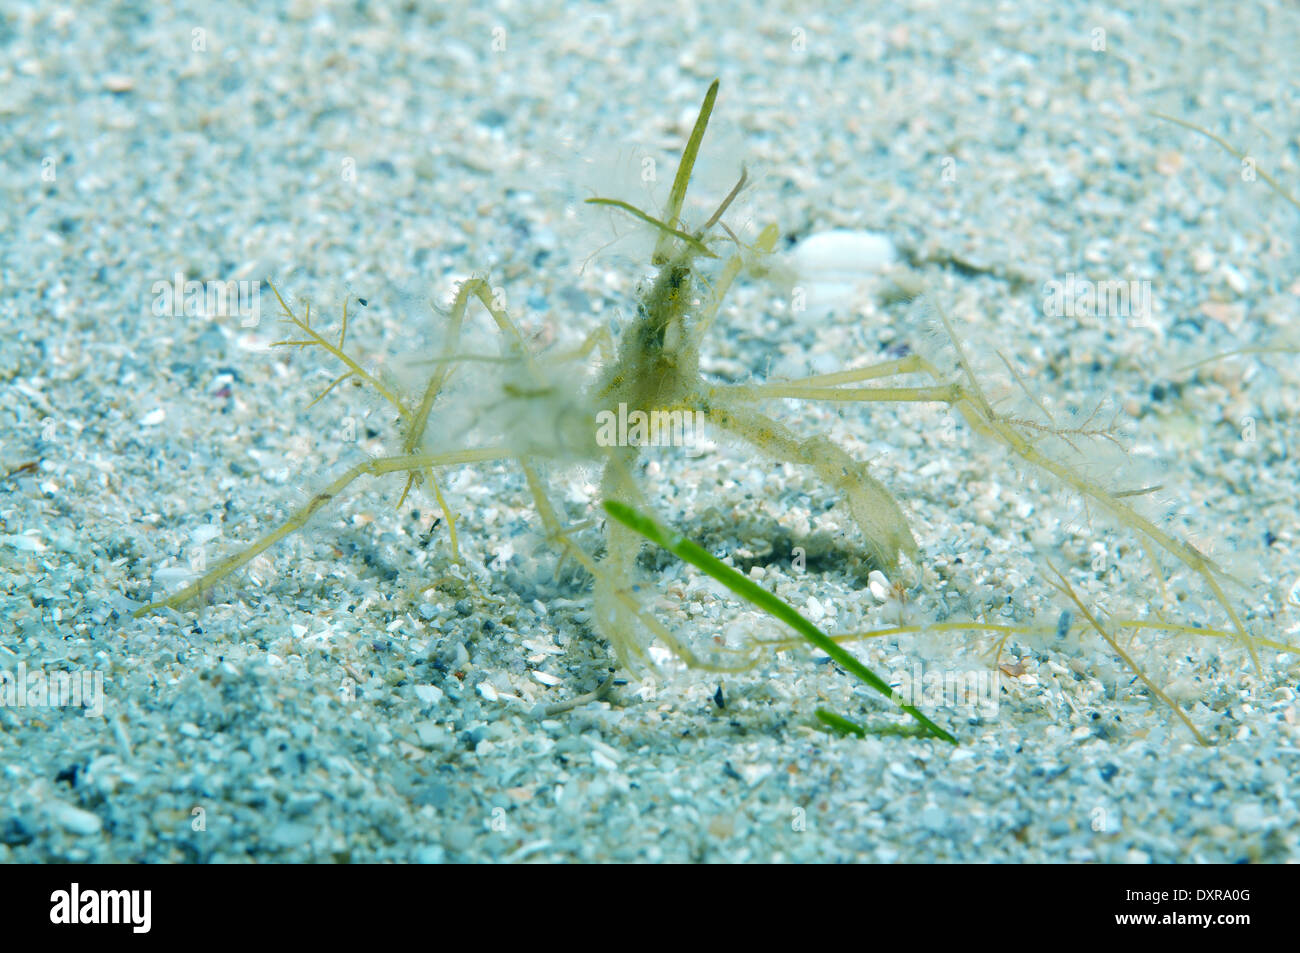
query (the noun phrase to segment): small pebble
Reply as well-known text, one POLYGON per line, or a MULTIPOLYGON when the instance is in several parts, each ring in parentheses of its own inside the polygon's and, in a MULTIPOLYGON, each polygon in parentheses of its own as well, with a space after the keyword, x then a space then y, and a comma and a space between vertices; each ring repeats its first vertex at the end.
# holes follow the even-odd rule
POLYGON ((51 815, 57 824, 69 832, 81 836, 87 836, 99 833, 102 827, 102 820, 98 815, 62 802, 56 801, 51 803, 50 808, 51 815))

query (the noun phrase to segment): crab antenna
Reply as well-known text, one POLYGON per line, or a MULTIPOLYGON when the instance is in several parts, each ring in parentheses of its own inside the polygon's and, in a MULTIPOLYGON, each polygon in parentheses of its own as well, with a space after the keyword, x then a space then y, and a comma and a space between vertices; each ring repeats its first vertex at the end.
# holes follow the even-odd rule
MULTIPOLYGON (((690 137, 684 149, 671 189, 665 221, 670 228, 676 228, 696 159, 718 92, 720 80, 716 78, 708 89, 690 137)), ((667 233, 661 233, 651 261, 657 265, 665 263, 670 256, 671 240, 667 233)))
POLYGON ((742 169, 740 179, 700 231, 700 237, 719 220, 740 193, 747 181, 747 170, 742 164, 742 169))

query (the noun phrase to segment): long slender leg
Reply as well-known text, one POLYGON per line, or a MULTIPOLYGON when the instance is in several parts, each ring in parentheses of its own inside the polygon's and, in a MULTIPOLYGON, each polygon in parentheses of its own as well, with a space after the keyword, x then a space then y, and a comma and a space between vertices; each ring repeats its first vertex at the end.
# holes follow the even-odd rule
MULTIPOLYGON (((695 342, 700 342, 714 321, 726 294, 744 264, 743 254, 737 253, 730 258, 716 280, 710 297, 705 306, 701 309, 694 334, 695 342)), ((780 234, 775 225, 769 225, 763 229, 752 248, 760 254, 766 254, 772 251, 780 234)))
POLYGON ((584 359, 599 347, 601 358, 607 361, 613 360, 615 355, 613 339, 608 326, 600 325, 587 334, 582 343, 575 348, 568 351, 545 354, 542 359, 546 364, 559 364, 584 359))
POLYGON ((710 393, 706 407, 701 408, 707 419, 716 426, 738 435, 763 452, 780 460, 812 467, 822 479, 842 493, 873 554, 882 565, 892 568, 897 566, 900 552, 917 562, 921 554, 901 509, 883 484, 867 473, 865 466, 852 459, 845 451, 823 436, 801 441, 789 429, 752 409, 719 401, 721 388, 710 393))
MULTIPOLYGON (((531 357, 516 326, 504 310, 496 306, 490 285, 482 278, 473 278, 462 283, 454 299, 450 316, 450 329, 445 350, 452 355, 456 352, 471 296, 478 299, 493 318, 498 327, 507 337, 511 346, 531 365, 531 357)), ((412 454, 421 443, 434 402, 455 366, 449 363, 441 366, 431 377, 419 404, 414 414, 403 445, 405 453, 412 454)))
POLYGON ((770 382, 779 385, 795 385, 821 387, 827 387, 924 371, 924 363, 919 355, 913 354, 903 358, 870 365, 865 367, 783 381, 770 382))
MULTIPOLYGON (((598 586, 656 636, 690 667, 721 672, 735 672, 747 670, 757 662, 756 657, 749 657, 735 666, 704 662, 655 618, 647 613, 628 592, 628 587, 609 577, 608 568, 594 559, 572 540, 568 532, 563 528, 541 478, 526 460, 520 459, 521 464, 538 510, 549 537, 562 543, 567 553, 574 556, 592 575, 598 586)), ((548 707, 547 714, 552 715, 607 696, 611 683, 612 676, 605 679, 594 692, 548 707)), ((629 651, 650 668, 654 667, 635 644, 625 645, 629 640, 609 631, 601 631, 614 647, 621 661, 626 665, 629 659, 629 651)))
MULTIPOLYGON (((610 642, 621 664, 628 669, 657 671, 646 651, 648 640, 658 640, 691 668, 719 672, 736 672, 751 669, 759 657, 749 654, 736 664, 710 662, 700 658, 665 625, 645 609, 633 594, 636 589, 635 559, 641 544, 641 538, 627 527, 612 521, 607 524, 605 557, 597 562, 578 549, 574 553, 594 577, 593 616, 597 631, 610 642)), ((638 451, 633 447, 610 448, 602 476, 601 498, 629 501, 638 506, 647 505, 631 473, 638 451)), ((545 521, 559 527, 553 509, 538 485, 534 492, 545 521)))
MULTIPOLYGON (((496 306, 490 285, 482 278, 473 278, 461 284, 454 299, 450 316, 450 328, 447 338, 447 353, 454 353, 459 342, 471 296, 479 300, 492 317, 500 330, 506 334, 511 346, 531 363, 531 357, 516 326, 504 310, 496 306)), ((449 362, 441 365, 430 378, 417 409, 409 414, 403 448, 406 454, 414 454, 422 442, 434 403, 454 368, 454 363, 449 362)), ((455 516, 442 493, 432 470, 411 469, 398 502, 398 507, 404 502, 410 490, 426 476, 430 479, 437 501, 448 524, 449 534, 454 558, 459 562, 459 552, 455 516)))
POLYGON ((717 387, 715 392, 735 398, 751 400, 781 398, 817 400, 865 402, 928 402, 953 403, 962 398, 964 392, 960 384, 948 384, 929 387, 885 387, 863 388, 823 387, 781 383, 760 385, 740 385, 717 387))
MULTIPOLYGON (((994 410, 977 381, 971 365, 946 313, 939 307, 939 315, 956 351, 962 380, 953 381, 931 363, 918 355, 871 367, 802 379, 798 381, 743 387, 721 387, 710 389, 709 402, 718 397, 750 401, 778 397, 830 400, 933 400, 950 404, 977 433, 1000 444, 1036 468, 1044 470, 1138 534, 1139 538, 1166 552, 1200 577, 1228 616, 1241 643, 1247 648, 1257 671, 1261 671, 1254 637, 1250 634, 1223 589, 1223 581, 1231 579, 1217 564, 1184 541, 1167 533, 1125 502, 1122 495, 1111 491, 1072 468, 1046 455, 1038 446, 1037 435, 1054 434, 1068 440, 1070 436, 1106 436, 1105 432, 1094 429, 1049 427, 999 414, 994 410), (839 388, 835 385, 919 371, 936 382, 935 388, 839 388)), ((715 423, 736 431, 760 447, 768 432, 763 424, 756 425, 757 440, 745 435, 746 423, 734 405, 725 409, 712 407, 715 423)), ((786 441, 775 440, 775 445, 792 449, 786 441)))
POLYGON ((506 448, 489 447, 441 454, 406 454, 375 459, 356 465, 315 495, 279 526, 243 550, 222 561, 195 581, 170 597, 138 609, 132 614, 137 617, 163 607, 175 608, 205 591, 287 536, 301 528, 315 513, 332 500, 358 478, 402 471, 408 472, 458 464, 477 463, 509 458, 512 454, 506 448))
POLYGON ((519 462, 523 470, 540 517, 549 539, 561 545, 565 554, 573 557, 586 569, 594 575, 598 572, 596 560, 574 542, 568 532, 564 528, 549 498, 545 485, 533 466, 524 458, 520 458, 519 462))

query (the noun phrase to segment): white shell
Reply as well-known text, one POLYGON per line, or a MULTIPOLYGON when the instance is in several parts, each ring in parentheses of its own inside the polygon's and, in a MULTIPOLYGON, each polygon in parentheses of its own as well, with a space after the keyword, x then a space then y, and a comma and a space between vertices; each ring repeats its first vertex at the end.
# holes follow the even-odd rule
POLYGON ((800 242, 791 253, 797 276, 796 293, 803 292, 791 305, 797 314, 802 307, 810 317, 823 317, 829 313, 854 308, 857 288, 863 280, 888 268, 897 260, 897 253, 891 238, 881 233, 851 230, 833 230, 812 235, 800 242))

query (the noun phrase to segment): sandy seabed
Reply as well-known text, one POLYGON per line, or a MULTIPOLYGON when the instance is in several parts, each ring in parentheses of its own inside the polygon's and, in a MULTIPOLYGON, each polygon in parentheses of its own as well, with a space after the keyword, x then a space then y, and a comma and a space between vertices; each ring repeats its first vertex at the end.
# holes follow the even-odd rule
MULTIPOLYGON (((1300 188, 1292 63, 1300 14, 1286 4, 992 4, 948 0, 863 12, 810 5, 707 4, 647 17, 639 4, 408 5, 402 14, 354 4, 174 4, 168 11, 8 2, 0 12, 0 155, 6 224, 0 243, 0 671, 0 861, 1282 861, 1298 857, 1296 652, 1261 646, 1259 672, 1236 642, 1146 629, 1124 644, 1212 744, 1202 747, 1100 639, 1083 631, 1009 638, 994 666, 990 632, 905 634, 856 644, 857 655, 896 684, 932 673, 984 673, 985 710, 928 709, 962 744, 907 737, 832 738, 812 718, 819 706, 874 724, 901 724, 880 699, 808 649, 774 653, 749 673, 720 677, 667 664, 654 680, 624 674, 611 699, 547 718, 538 709, 591 689, 612 662, 591 628, 587 582, 546 541, 517 467, 490 464, 448 472, 442 487, 459 518, 459 565, 434 501, 421 490, 399 508, 400 476, 361 487, 195 606, 134 620, 131 610, 184 584, 192 568, 235 550, 356 460, 391 452, 398 433, 381 403, 347 384, 309 407, 338 371, 321 355, 269 349, 285 332, 268 281, 331 329, 350 294, 350 348, 408 388, 429 370, 404 359, 435 353, 439 323, 430 308, 470 274, 488 275, 530 341, 562 347, 633 313, 647 245, 641 225, 580 200, 598 194, 654 206, 711 79, 722 85, 687 212, 708 212, 746 163, 755 181, 728 218, 740 231, 776 221, 783 236, 772 275, 743 277, 720 315, 702 365, 718 381, 801 376, 889 359, 924 345, 906 299, 928 285, 981 365, 1005 376, 1001 354, 1049 410, 1117 412, 1136 486, 1161 484, 1160 522, 1245 578, 1230 597, 1259 639, 1300 640, 1297 510, 1296 210, 1237 158, 1152 109, 1213 129, 1281 182, 1300 188), (1082 282, 1136 282, 1152 305, 1137 317, 1044 303, 1082 282), (808 250, 836 230, 873 237, 879 260, 844 266, 808 250), (58 673, 77 673, 80 704, 49 704, 58 673), (1187 370, 1194 362, 1241 347, 1254 352, 1187 370)), ((923 551, 906 605, 873 591, 859 533, 825 485, 725 441, 647 453, 643 481, 660 514, 834 633, 942 618, 1056 627, 1064 604, 1046 581, 1045 552, 1064 563, 1083 600, 1109 614, 1224 627, 1223 613, 1196 584, 1160 585, 1135 539, 996 452, 937 405, 779 405, 770 410, 802 434, 832 436, 898 495, 923 551)), ((777 624, 666 557, 648 555, 646 605, 695 643, 780 634, 777 624)), ((573 523, 593 517, 595 473, 557 466, 547 476, 573 523)))

